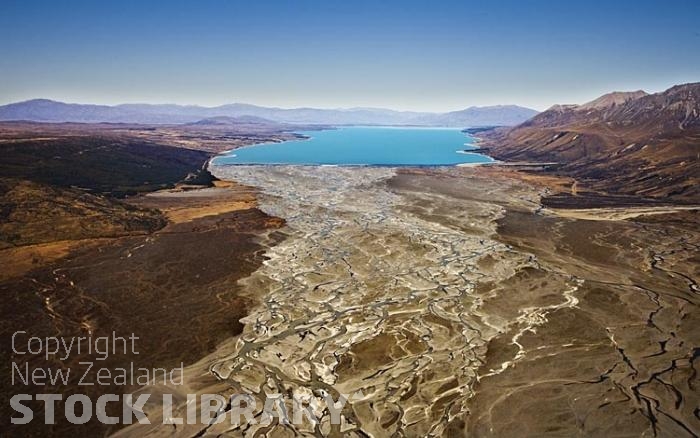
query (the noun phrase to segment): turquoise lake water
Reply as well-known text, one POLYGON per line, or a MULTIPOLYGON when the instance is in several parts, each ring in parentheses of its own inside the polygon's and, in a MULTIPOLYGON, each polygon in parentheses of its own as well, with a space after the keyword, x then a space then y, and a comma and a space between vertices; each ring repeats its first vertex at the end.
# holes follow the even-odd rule
POLYGON ((473 148, 473 138, 457 129, 441 128, 367 127, 345 127, 343 128, 320 131, 301 131, 300 133, 311 138, 277 143, 265 143, 237 149, 214 159, 213 163, 217 165, 228 164, 305 164, 338 165, 450 165, 465 163, 486 163, 494 160, 486 156, 473 153, 461 153, 457 151, 473 148))

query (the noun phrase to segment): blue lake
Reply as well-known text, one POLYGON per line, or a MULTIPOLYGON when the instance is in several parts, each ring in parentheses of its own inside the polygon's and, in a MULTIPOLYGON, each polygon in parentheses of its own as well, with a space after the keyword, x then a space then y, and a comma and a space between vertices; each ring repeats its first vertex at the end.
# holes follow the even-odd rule
POLYGON ((463 153, 458 151, 472 148, 473 138, 457 129, 442 128, 384 127, 345 127, 343 128, 320 131, 301 131, 300 133, 311 138, 277 143, 265 143, 236 149, 214 159, 213 163, 217 165, 228 164, 310 164, 333 165, 451 165, 463 163, 482 163, 494 161, 487 156, 474 153, 463 153))

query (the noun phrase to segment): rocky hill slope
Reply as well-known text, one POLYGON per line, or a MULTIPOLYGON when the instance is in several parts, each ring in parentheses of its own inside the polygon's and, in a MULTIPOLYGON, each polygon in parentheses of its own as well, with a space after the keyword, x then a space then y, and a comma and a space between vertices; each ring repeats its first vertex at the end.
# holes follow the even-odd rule
POLYGON ((662 201, 692 203, 700 202, 700 82, 675 86, 663 92, 649 95, 640 91, 629 93, 610 93, 584 105, 557 105, 521 124, 509 129, 502 128, 480 133, 492 156, 505 161, 552 162, 560 163, 555 172, 573 177, 588 189, 618 195, 662 201))

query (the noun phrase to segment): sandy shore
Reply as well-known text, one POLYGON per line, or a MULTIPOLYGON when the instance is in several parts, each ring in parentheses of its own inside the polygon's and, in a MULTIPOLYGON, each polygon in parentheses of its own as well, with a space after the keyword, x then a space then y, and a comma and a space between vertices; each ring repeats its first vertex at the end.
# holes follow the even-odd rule
MULTIPOLYGON (((275 166, 213 167, 215 175, 260 188, 259 207, 268 214, 286 219, 285 240, 265 252, 268 259, 255 273, 239 282, 243 295, 259 302, 242 321, 243 331, 186 370, 185 387, 154 389, 176 394, 174 415, 184 415, 186 393, 250 394, 259 400, 256 418, 260 418, 265 393, 356 394, 343 411, 343 424, 331 426, 327 409, 320 425, 232 425, 229 419, 218 424, 178 426, 177 433, 185 436, 227 433, 252 435, 257 431, 270 436, 285 436, 290 432, 319 435, 384 436, 399 433, 409 436, 474 434, 480 436, 602 435, 691 436, 700 432, 700 423, 692 411, 698 404, 694 363, 700 342, 696 252, 700 242, 695 211, 668 223, 633 213, 611 216, 605 221, 592 221, 583 216, 561 216, 542 208, 539 200, 552 184, 530 182, 497 169, 477 168, 409 169, 275 166)), ((124 435, 171 435, 171 426, 138 426, 123 430, 124 435)), ((150 415, 158 416, 160 406, 151 406, 150 415)))

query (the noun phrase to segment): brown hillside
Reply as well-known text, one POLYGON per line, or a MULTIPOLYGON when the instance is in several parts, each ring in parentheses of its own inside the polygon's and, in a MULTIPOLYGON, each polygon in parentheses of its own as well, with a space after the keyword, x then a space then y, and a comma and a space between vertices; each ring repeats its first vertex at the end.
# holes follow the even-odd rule
POLYGON ((675 86, 661 93, 648 95, 642 92, 624 93, 611 93, 584 105, 558 105, 513 128, 496 130, 484 133, 484 143, 495 158, 508 161, 539 161, 561 163, 556 172, 575 178, 591 189, 618 195, 627 195, 671 202, 700 203, 700 83, 675 86))

